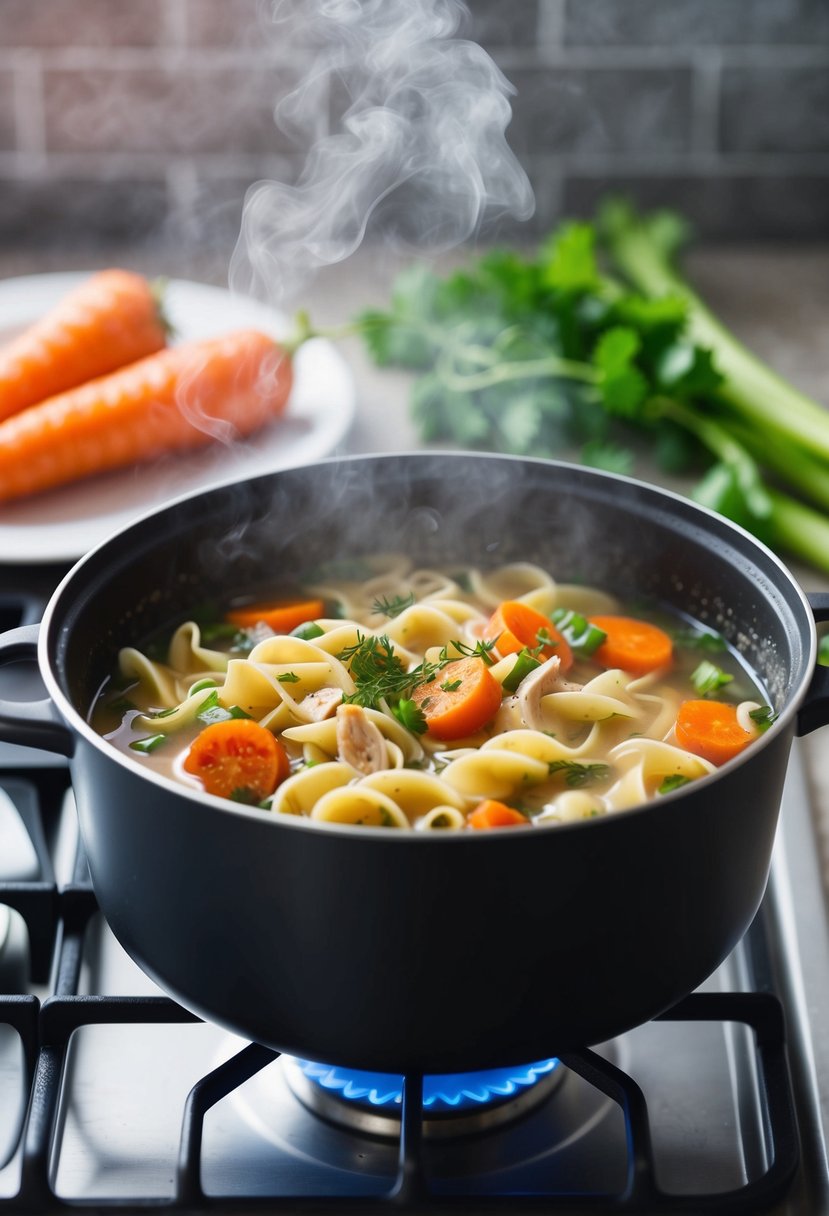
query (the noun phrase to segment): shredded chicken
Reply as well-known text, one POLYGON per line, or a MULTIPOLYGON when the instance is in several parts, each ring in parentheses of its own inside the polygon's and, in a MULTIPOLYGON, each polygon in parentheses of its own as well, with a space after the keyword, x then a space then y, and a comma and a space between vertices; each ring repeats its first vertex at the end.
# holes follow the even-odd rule
POLYGON ((384 738, 376 724, 369 719, 363 708, 352 704, 345 704, 338 707, 336 714, 336 733, 338 753, 339 758, 361 772, 367 774, 379 771, 387 767, 387 752, 384 738))
POLYGON ((310 721, 319 722, 327 719, 333 716, 343 697, 342 689, 331 686, 325 686, 309 694, 299 703, 298 708, 310 721))
POLYGON ((517 690, 518 705, 523 723, 531 729, 545 730, 545 717, 541 699, 552 693, 567 691, 580 691, 582 686, 563 679, 560 672, 560 660, 558 656, 552 656, 539 667, 528 674, 521 682, 517 690))

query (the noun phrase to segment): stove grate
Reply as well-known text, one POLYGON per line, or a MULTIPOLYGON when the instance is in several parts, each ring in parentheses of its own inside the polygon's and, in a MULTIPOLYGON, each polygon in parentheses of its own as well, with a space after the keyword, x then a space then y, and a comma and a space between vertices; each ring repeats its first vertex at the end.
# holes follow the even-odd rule
MULTIPOLYGON (((618 1105, 624 1117, 627 1143, 627 1178, 618 1193, 565 1194, 556 1192, 492 1195, 440 1195, 430 1188, 422 1125, 422 1077, 405 1077, 396 1179, 383 1195, 222 1197, 203 1191, 201 1157, 204 1120, 210 1109, 278 1057, 278 1053, 253 1043, 196 1082, 184 1105, 175 1192, 169 1200, 153 1198, 90 1204, 62 1198, 53 1187, 51 1174, 70 1037, 83 1025, 178 1024, 200 1020, 168 997, 79 995, 84 936, 98 905, 88 879, 60 887, 47 869, 48 880, 30 883, 0 883, 0 901, 16 908, 26 921, 35 948, 32 961, 41 971, 47 930, 53 954, 51 995, 42 1000, 27 994, 0 996, 0 1020, 20 1037, 29 1096, 20 1149, 20 1185, 17 1194, 0 1200, 0 1216, 72 1211, 80 1216, 109 1211, 195 1213, 208 1211, 224 1216, 240 1216, 245 1212, 295 1213, 328 1207, 348 1211, 421 1211, 666 1212, 758 1213, 784 1197, 799 1166, 799 1139, 787 1058, 783 1009, 777 997, 767 992, 694 993, 665 1014, 660 1021, 741 1022, 752 1031, 765 1129, 767 1169, 737 1189, 713 1194, 672 1194, 657 1185, 646 1098, 633 1078, 588 1048, 560 1055, 563 1064, 618 1105)), ((15 778, 2 783, 20 799, 21 787, 15 778)), ((76 865, 76 877, 86 870, 76 865)))

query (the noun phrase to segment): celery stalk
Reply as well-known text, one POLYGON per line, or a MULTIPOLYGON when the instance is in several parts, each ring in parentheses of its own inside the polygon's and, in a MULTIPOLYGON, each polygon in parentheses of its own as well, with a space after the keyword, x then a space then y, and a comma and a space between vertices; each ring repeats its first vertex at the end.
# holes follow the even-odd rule
POLYGON ((745 347, 716 317, 674 267, 672 257, 684 234, 679 223, 664 213, 641 219, 625 203, 613 202, 604 207, 600 222, 609 253, 614 263, 635 288, 647 296, 678 295, 688 306, 687 330, 689 338, 712 351, 724 381, 717 395, 749 423, 762 428, 769 427, 822 460, 829 460, 829 412, 783 379, 745 347))

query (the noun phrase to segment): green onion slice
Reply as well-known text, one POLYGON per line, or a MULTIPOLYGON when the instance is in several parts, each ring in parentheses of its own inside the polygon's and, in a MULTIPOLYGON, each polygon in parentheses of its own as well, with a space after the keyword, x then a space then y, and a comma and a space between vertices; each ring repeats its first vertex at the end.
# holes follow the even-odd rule
POLYGON ((581 614, 575 611, 562 608, 558 608, 553 611, 551 618, 559 631, 568 643, 574 652, 582 657, 590 657, 607 638, 607 633, 591 623, 581 614))

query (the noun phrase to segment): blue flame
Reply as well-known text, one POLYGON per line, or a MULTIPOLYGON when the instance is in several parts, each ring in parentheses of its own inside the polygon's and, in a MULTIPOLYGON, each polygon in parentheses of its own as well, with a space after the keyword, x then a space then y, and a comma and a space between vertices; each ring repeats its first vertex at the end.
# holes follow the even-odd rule
MULTIPOLYGON (((544 1075, 553 1071, 560 1064, 556 1058, 550 1058, 534 1064, 475 1072, 426 1076, 423 1083, 423 1107, 433 1112, 469 1110, 506 1099, 533 1085, 544 1075)), ((325 1090, 335 1093, 344 1100, 380 1108, 402 1105, 403 1076, 347 1069, 297 1059, 297 1064, 304 1075, 325 1090)))

